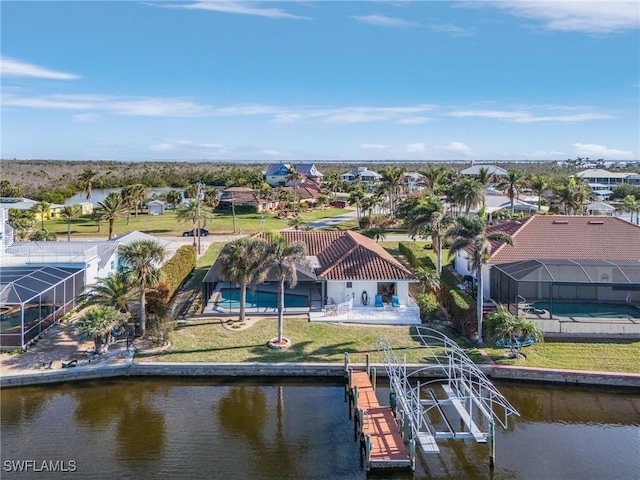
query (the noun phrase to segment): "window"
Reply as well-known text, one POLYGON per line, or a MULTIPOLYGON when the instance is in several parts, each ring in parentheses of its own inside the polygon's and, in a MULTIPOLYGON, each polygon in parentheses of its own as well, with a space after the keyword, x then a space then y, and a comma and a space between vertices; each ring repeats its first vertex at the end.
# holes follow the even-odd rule
POLYGON ((354 282, 346 282, 346 288, 353 288, 353 287, 352 283, 354 282))

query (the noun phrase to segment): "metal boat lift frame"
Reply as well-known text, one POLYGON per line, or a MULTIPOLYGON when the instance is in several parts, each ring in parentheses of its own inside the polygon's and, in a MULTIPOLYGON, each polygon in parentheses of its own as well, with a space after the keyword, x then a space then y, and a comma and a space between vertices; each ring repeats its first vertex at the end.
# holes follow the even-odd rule
POLYGON ((406 436, 417 439, 425 453, 439 453, 438 440, 453 439, 473 439, 479 443, 489 443, 490 467, 495 466, 495 423, 507 429, 507 420, 510 415, 519 415, 516 410, 497 389, 485 375, 454 341, 440 332, 426 327, 416 327, 416 334, 427 354, 428 366, 407 369, 406 356, 399 360, 385 336, 377 339, 377 348, 382 353, 391 388, 391 405, 406 436), (431 420, 436 413, 441 420, 438 425, 445 425, 446 430, 437 430, 431 420), (438 378, 422 382, 416 379, 430 369, 429 376, 438 378), (445 409, 453 413, 458 421, 452 421, 445 413, 445 409), (444 394, 433 389, 439 385, 444 394), (455 429, 457 423, 461 428, 455 429))

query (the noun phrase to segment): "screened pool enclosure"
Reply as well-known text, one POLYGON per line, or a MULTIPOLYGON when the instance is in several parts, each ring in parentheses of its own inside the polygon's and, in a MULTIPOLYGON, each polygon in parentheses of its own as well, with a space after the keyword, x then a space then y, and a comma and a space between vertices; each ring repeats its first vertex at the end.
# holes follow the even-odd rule
POLYGON ((75 307, 76 298, 83 293, 85 287, 84 268, 42 266, 0 266, 0 345, 3 349, 22 348, 75 307))
POLYGON ((568 304, 583 304, 576 316, 589 316, 589 304, 593 305, 592 310, 597 318, 597 311, 603 311, 602 305, 610 305, 612 311, 620 311, 622 317, 636 318, 635 311, 640 315, 640 261, 576 260, 555 259, 551 260, 531 260, 491 266, 491 298, 498 303, 507 305, 512 311, 520 313, 532 311, 548 318, 554 318, 554 314, 561 315, 568 304))

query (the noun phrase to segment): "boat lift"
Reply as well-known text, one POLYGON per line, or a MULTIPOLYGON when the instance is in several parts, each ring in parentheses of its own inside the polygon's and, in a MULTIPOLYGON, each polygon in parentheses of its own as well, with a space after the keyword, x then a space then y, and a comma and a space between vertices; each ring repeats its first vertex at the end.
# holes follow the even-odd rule
POLYGON ((509 415, 520 415, 483 373, 455 342, 439 331, 424 327, 417 327, 415 336, 421 340, 421 348, 425 349, 427 365, 407 368, 406 355, 400 362, 386 337, 377 339, 377 348, 382 353, 391 388, 390 401, 398 422, 405 434, 416 439, 425 453, 439 453, 438 441, 449 439, 472 439, 479 443, 489 443, 490 468, 495 466, 495 423, 506 429, 509 415), (420 382, 421 377, 437 378, 420 382))

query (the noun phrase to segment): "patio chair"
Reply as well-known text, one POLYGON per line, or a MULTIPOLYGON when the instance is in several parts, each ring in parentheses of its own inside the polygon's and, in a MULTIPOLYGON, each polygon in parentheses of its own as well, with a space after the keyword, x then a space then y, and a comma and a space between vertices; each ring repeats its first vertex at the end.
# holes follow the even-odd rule
POLYGON ((375 294, 375 307, 378 308, 384 308, 384 306, 381 294, 377 294, 376 296, 375 294))
POLYGON ((400 306, 399 297, 395 295, 394 294, 391 298, 391 304, 393 308, 399 308, 400 306))

